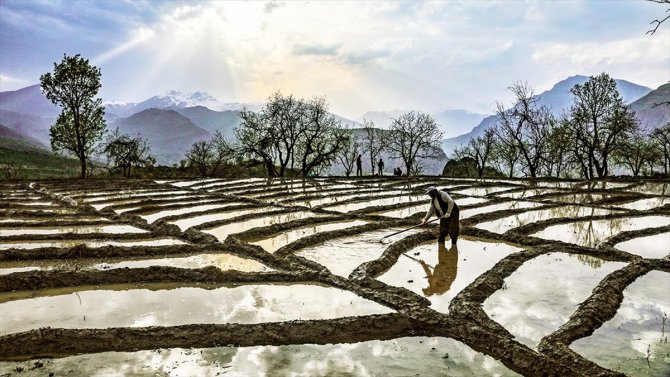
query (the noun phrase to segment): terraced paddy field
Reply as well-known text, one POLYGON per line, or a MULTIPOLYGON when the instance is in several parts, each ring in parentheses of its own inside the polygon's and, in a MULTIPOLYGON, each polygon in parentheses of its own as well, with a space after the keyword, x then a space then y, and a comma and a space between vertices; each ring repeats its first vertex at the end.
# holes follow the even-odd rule
POLYGON ((598 182, 448 179, 436 177, 289 180, 239 179, 0 182, 0 376, 217 376, 621 376, 670 376, 670 348, 667 319, 670 312, 670 201, 667 181, 635 180, 598 182), (457 244, 437 245, 435 223, 391 235, 418 224, 429 204, 423 190, 432 184, 449 191, 461 209, 461 238, 457 244))

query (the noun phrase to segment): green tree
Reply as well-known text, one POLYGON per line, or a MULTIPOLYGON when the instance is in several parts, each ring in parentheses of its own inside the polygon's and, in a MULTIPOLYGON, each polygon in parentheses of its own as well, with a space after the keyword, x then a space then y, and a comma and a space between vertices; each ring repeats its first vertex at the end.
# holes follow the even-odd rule
POLYGON ((157 159, 150 152, 151 149, 148 140, 138 136, 134 138, 126 134, 121 133, 117 127, 112 133, 108 134, 101 146, 101 152, 106 155, 109 164, 122 169, 123 176, 130 178, 132 167, 149 166, 153 165, 157 159))
POLYGON ((101 86, 100 80, 101 74, 100 69, 89 64, 88 60, 77 55, 73 56, 64 55, 63 60, 59 63, 54 63, 54 72, 46 73, 40 77, 40 82, 43 93, 54 104, 61 107, 62 111, 54 125, 50 128, 51 146, 56 153, 67 151, 77 156, 80 161, 81 169, 81 178, 85 178, 87 161, 95 149, 96 143, 101 140, 105 132, 104 109, 101 99, 95 98, 101 86))

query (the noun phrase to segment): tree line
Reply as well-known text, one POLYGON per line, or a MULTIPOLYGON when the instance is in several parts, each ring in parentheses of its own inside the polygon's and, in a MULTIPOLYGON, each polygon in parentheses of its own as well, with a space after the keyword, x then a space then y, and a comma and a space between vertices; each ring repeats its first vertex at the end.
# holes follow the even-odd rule
POLYGON ((235 131, 235 141, 225 140, 218 132, 211 140, 197 142, 187 151, 185 164, 195 168, 203 176, 214 176, 219 169, 227 164, 238 164, 248 163, 262 166, 266 174, 271 177, 301 176, 306 177, 320 174, 339 162, 344 169, 347 176, 351 175, 359 155, 365 155, 369 158, 372 175, 378 159, 384 151, 392 158, 402 160, 407 175, 420 173, 423 169, 420 158, 438 158, 442 136, 434 120, 427 114, 416 112, 408 112, 393 120, 388 130, 377 129, 372 122, 364 121, 361 128, 345 127, 341 121, 328 111, 328 105, 324 98, 302 99, 278 92, 269 97, 265 106, 257 113, 244 108, 240 113, 241 124, 235 131))
POLYGON ((613 166, 628 169, 633 176, 655 174, 654 169, 660 169, 666 177, 670 168, 670 122, 653 130, 645 130, 641 128, 633 112, 623 100, 616 87, 615 80, 605 73, 591 77, 583 84, 577 84, 570 90, 575 99, 568 111, 558 116, 553 115, 551 108, 538 104, 539 98, 526 83, 515 83, 509 88, 516 101, 510 109, 498 102, 495 126, 484 131, 482 135, 471 139, 468 143, 455 149, 450 157, 457 162, 473 161, 477 176, 482 177, 487 170, 492 168, 509 176, 575 178, 593 179, 611 176, 613 166))

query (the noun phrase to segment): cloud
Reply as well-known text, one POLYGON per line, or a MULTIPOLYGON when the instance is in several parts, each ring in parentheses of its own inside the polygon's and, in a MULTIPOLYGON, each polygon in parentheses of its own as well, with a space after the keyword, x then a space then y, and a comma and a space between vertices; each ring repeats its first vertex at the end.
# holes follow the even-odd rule
POLYGON ((361 52, 356 52, 352 53, 344 54, 342 58, 346 63, 354 65, 365 65, 377 60, 391 56, 394 53, 390 50, 382 49, 368 49, 361 52))
POLYGON ((293 46, 292 53, 296 55, 313 56, 336 56, 339 54, 340 46, 339 44, 326 45, 312 44, 298 44, 293 46))
POLYGON ((15 86, 15 84, 23 84, 27 83, 27 81, 22 79, 9 76, 8 75, 0 74, 0 90, 5 90, 5 86, 10 85, 15 86))

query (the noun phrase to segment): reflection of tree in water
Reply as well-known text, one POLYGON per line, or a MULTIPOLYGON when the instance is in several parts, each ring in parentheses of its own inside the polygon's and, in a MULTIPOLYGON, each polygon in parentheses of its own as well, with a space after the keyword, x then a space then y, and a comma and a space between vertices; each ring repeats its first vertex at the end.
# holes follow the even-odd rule
POLYGON ((434 294, 439 295, 443 294, 449 290, 457 275, 458 249, 456 245, 452 245, 448 251, 443 243, 438 244, 438 263, 431 272, 430 267, 424 261, 420 261, 423 268, 426 273, 429 286, 423 289, 424 296, 430 296, 434 294))
MULTIPOLYGON (((626 223, 626 218, 617 218, 616 219, 589 221, 580 221, 569 224, 569 231, 571 231, 573 236, 570 242, 589 247, 594 247, 606 238, 611 236, 621 231, 626 223)), ((592 216, 596 214, 597 209, 592 208, 589 215, 592 216)))
POLYGON ((601 259, 587 255, 576 255, 577 259, 584 264, 591 267, 595 269, 600 268, 603 264, 605 262, 601 259))

